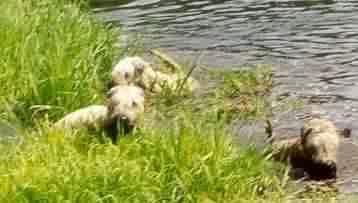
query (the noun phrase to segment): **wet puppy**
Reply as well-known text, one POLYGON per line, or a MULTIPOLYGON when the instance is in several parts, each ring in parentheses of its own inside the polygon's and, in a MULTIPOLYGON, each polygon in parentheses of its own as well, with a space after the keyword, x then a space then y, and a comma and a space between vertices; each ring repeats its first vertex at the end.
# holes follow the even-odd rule
POLYGON ((110 90, 108 94, 107 105, 94 105, 83 108, 68 114, 54 124, 54 128, 71 129, 84 128, 100 130, 104 130, 109 137, 111 138, 113 143, 116 143, 119 131, 124 134, 130 133, 133 129, 139 118, 144 111, 144 94, 142 89, 134 86, 116 86, 110 90))
POLYGON ((272 154, 274 159, 281 161, 289 161, 293 168, 299 168, 304 170, 310 177, 310 178, 319 180, 336 178, 337 170, 337 152, 340 139, 341 136, 349 136, 350 131, 346 129, 342 131, 338 129, 331 121, 325 119, 313 118, 305 123, 301 130, 300 136, 286 139, 276 140, 274 135, 272 137, 272 127, 269 122, 266 130, 269 135, 273 150, 272 154))
POLYGON ((92 106, 85 107, 70 113, 66 115, 61 119, 54 124, 54 127, 58 129, 73 129, 85 127, 86 128, 93 129, 97 129, 95 130, 101 129, 108 125, 111 121, 109 119, 109 112, 107 106, 103 105, 90 105, 92 106))
POLYGON ((142 87, 143 88, 147 89, 151 87, 156 79, 156 74, 148 62, 137 56, 133 56, 135 57, 126 57, 118 62, 114 67, 111 73, 112 81, 112 86, 121 85, 127 85, 134 84, 142 87))
POLYGON ((145 101, 144 96, 144 92, 141 88, 131 85, 126 86, 116 86, 111 89, 108 94, 107 104, 109 113, 108 118, 110 121, 115 122, 116 129, 120 130, 122 133, 126 134, 131 132, 138 122, 142 117, 144 113, 144 103, 145 101))
POLYGON ((163 89, 163 87, 170 88, 171 90, 175 90, 181 85, 185 88, 191 92, 199 85, 190 76, 185 82, 185 84, 181 84, 185 77, 180 74, 169 74, 163 73, 159 71, 154 71, 150 64, 141 58, 136 56, 134 57, 127 57, 119 61, 114 67, 111 74, 112 79, 111 86, 120 85, 127 85, 131 84, 139 86, 146 90, 154 92, 161 92, 163 89))

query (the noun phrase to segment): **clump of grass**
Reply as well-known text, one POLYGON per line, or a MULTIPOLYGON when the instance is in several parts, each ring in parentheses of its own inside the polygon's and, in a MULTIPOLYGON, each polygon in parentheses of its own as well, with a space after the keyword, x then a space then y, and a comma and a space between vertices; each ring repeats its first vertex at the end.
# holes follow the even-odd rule
POLYGON ((215 85, 205 89, 204 85, 195 96, 184 96, 176 91, 172 91, 164 89, 159 96, 155 95, 151 99, 152 104, 158 111, 156 112, 162 116, 165 120, 167 116, 176 116, 184 112, 188 112, 190 116, 195 116, 199 119, 203 119, 209 122, 224 122, 229 123, 236 119, 247 120, 264 119, 270 116, 270 100, 269 96, 271 92, 272 82, 271 68, 267 65, 255 65, 245 68, 240 67, 235 70, 226 71, 214 70, 206 70, 202 73, 209 75, 208 79, 215 85))
POLYGON ((104 87, 104 81, 107 81, 108 74, 115 54, 120 53, 115 51, 114 45, 116 32, 99 23, 90 16, 79 7, 79 1, 32 0, 28 1, 16 0, 1 0, 0 5, 2 12, 0 19, 0 83, 2 87, 0 91, 0 115, 4 120, 19 121, 24 126, 33 125, 34 120, 48 116, 51 120, 55 120, 65 112, 71 111, 85 105, 101 101, 104 87))
POLYGON ((270 104, 269 97, 271 93, 272 83, 272 76, 271 67, 268 65, 251 65, 253 66, 241 67, 240 69, 231 71, 212 71, 212 76, 219 81, 218 87, 216 89, 217 100, 223 100, 225 105, 222 110, 224 112, 230 111, 233 115, 238 115, 238 119, 250 119, 265 118, 269 116, 270 104))
POLYGON ((273 200, 282 196, 282 186, 278 178, 274 174, 275 165, 265 159, 251 147, 238 147, 231 144, 230 139, 220 126, 208 125, 188 120, 185 122, 173 121, 171 128, 155 128, 138 131, 132 136, 122 138, 116 146, 109 143, 101 144, 85 132, 81 131, 70 134, 64 134, 47 129, 43 127, 29 134, 22 144, 13 148, 12 158, 3 159, 0 169, 0 198, 2 202, 34 202, 38 201, 55 202, 199 202, 207 201, 220 202, 235 202, 265 199, 273 200))

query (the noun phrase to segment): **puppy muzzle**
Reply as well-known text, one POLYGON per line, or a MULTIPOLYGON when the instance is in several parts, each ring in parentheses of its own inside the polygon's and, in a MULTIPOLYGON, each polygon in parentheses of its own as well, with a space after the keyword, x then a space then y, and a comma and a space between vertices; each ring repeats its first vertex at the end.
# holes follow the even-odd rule
POLYGON ((118 130, 120 133, 121 134, 127 134, 132 132, 134 127, 133 123, 131 121, 128 117, 122 116, 120 116, 117 121, 117 126, 118 130))
POLYGON ((312 179, 317 180, 331 179, 335 179, 337 176, 337 167, 336 162, 332 161, 328 161, 324 162, 318 161, 320 162, 314 162, 311 164, 310 165, 308 171, 307 171, 312 179))

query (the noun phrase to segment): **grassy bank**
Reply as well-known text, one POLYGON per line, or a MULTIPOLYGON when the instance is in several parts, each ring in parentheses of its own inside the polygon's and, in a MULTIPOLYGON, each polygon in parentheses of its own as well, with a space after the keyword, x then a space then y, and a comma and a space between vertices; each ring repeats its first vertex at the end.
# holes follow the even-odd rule
POLYGON ((0 73, 1 94, 0 105, 1 118, 13 121, 24 126, 33 125, 33 121, 48 116, 51 120, 59 118, 65 112, 73 110, 81 106, 100 101, 103 94, 103 83, 111 67, 113 58, 115 53, 113 45, 115 40, 115 32, 105 28, 105 26, 93 20, 91 16, 79 9, 78 5, 66 4, 62 1, 42 0, 37 1, 33 0, 28 1, 18 0, 1 0, 0 5, 2 12, 0 19, 0 73))
POLYGON ((79 132, 71 135, 51 132, 45 129, 29 134, 29 138, 5 156, 2 156, 2 164, 0 168, 0 198, 4 202, 63 202, 67 201, 72 202, 243 202, 255 200, 275 200, 283 195, 279 179, 272 175, 274 171, 274 165, 270 162, 266 161, 253 149, 249 147, 239 148, 233 146, 225 133, 220 127, 211 125, 172 122, 170 128, 157 128, 147 131, 138 132, 133 136, 121 139, 118 145, 106 144, 100 144, 96 138, 88 136, 87 132, 79 132))
POLYGON ((286 196, 283 191, 284 183, 283 169, 265 158, 252 147, 233 145, 227 126, 234 119, 253 119, 265 116, 267 106, 266 97, 271 85, 270 70, 264 67, 252 68, 246 71, 229 72, 214 72, 209 76, 217 81, 216 86, 195 97, 183 97, 171 92, 165 92, 161 95, 148 99, 146 118, 134 135, 122 138, 116 146, 100 139, 101 135, 94 135, 84 130, 67 134, 50 130, 50 124, 65 113, 103 100, 106 81, 115 57, 120 57, 126 50, 116 50, 113 46, 117 33, 94 20, 85 10, 80 10, 79 4, 53 0, 26 1, 16 0, 1 0, 0 7, 3 13, 0 17, 0 96, 0 119, 23 126, 22 142, 14 145, 0 144, 0 202, 7 202, 215 202, 280 201, 286 196))

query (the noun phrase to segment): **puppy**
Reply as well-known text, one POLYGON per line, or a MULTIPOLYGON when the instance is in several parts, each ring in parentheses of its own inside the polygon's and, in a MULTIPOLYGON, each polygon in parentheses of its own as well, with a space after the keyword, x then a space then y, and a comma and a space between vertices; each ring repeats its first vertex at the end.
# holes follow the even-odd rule
POLYGON ((116 122, 117 129, 121 131, 122 133, 126 134, 131 132, 138 122, 142 117, 144 113, 144 101, 145 103, 144 93, 143 89, 132 85, 125 86, 116 86, 112 88, 108 93, 108 97, 107 101, 108 111, 109 112, 108 119, 113 122, 116 122))
MULTIPOLYGON (((166 74, 159 71, 154 71, 150 64, 139 57, 135 56, 136 57, 127 57, 118 62, 114 67, 111 74, 112 79, 111 86, 120 85, 129 85, 131 84, 139 86, 144 89, 149 91, 157 93, 162 91, 164 86, 172 90, 176 90, 182 82, 185 77, 180 74, 166 74)), ((185 88, 191 92, 199 85, 190 77, 184 82, 187 84, 183 84, 183 88, 185 88)))
POLYGON ((109 91, 106 106, 102 105, 94 105, 83 108, 68 114, 54 124, 54 128, 71 129, 84 128, 100 130, 104 130, 107 135, 111 138, 113 143, 116 143, 119 131, 124 134, 130 133, 133 129, 139 118, 144 111, 144 94, 142 89, 134 86, 116 86, 109 91))
POLYGON ((151 87, 153 82, 156 80, 156 74, 155 72, 150 65, 150 64, 145 61, 141 58, 137 56, 133 56, 135 57, 126 57, 118 62, 114 67, 111 74, 112 80, 112 86, 121 85, 128 85, 133 84, 141 86, 143 88, 147 89, 151 87))
POLYGON ((55 129, 75 129, 84 127, 89 129, 93 129, 97 130, 105 128, 108 126, 109 127, 112 123, 109 118, 109 112, 107 106, 103 105, 90 105, 92 106, 85 107, 78 110, 70 113, 66 115, 61 119, 54 124, 55 129))
POLYGON ((313 179, 329 179, 336 178, 337 170, 337 151, 341 136, 349 136, 351 130, 345 129, 342 131, 338 129, 331 121, 325 119, 313 118, 305 123, 301 130, 300 136, 276 141, 274 136, 272 136, 272 126, 268 121, 266 131, 268 133, 271 140, 273 158, 280 161, 289 161, 293 168, 301 168, 313 179))

